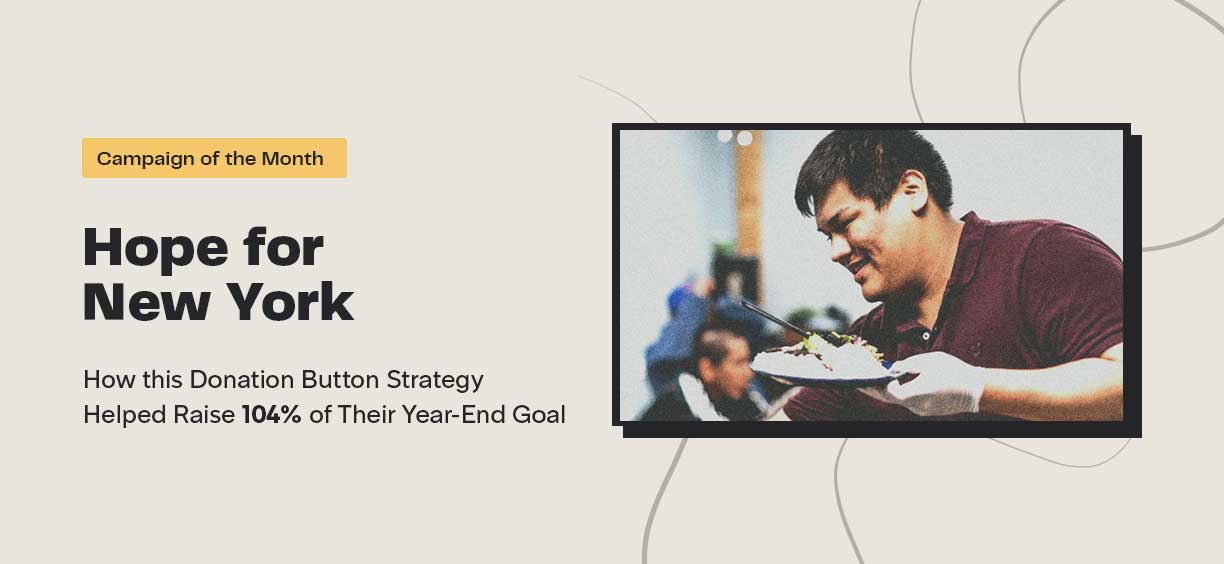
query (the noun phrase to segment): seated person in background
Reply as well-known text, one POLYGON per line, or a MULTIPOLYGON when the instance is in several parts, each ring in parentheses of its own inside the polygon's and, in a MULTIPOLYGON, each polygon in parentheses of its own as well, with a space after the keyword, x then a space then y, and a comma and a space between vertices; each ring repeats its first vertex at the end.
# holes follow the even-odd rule
POLYGON ((748 365, 752 357, 748 341, 725 322, 711 321, 699 326, 692 343, 692 357, 686 370, 682 371, 677 378, 657 391, 655 400, 638 418, 644 421, 700 421, 759 420, 772 415, 783 402, 772 407, 761 387, 767 385, 762 378, 754 384, 755 374, 748 365))
POLYGON ((669 321, 662 328, 658 337, 646 350, 647 379, 651 389, 656 395, 674 385, 679 374, 688 369, 691 361, 694 337, 699 327, 711 316, 717 317, 733 327, 734 332, 748 341, 750 349, 754 352, 777 345, 774 338, 766 332, 763 321, 755 314, 745 309, 736 301, 724 296, 720 297, 712 295, 716 284, 710 278, 701 278, 676 288, 668 296, 669 321))

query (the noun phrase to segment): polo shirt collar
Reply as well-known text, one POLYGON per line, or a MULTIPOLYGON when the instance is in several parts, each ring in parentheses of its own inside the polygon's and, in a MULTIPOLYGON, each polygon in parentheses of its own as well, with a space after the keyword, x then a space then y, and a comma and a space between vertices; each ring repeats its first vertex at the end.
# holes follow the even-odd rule
MULTIPOLYGON (((964 224, 959 241, 952 271, 945 289, 945 303, 952 291, 958 291, 972 280, 976 270, 988 221, 981 219, 971 210, 961 218, 964 224)), ((889 325, 893 326, 897 334, 923 328, 916 320, 916 313, 912 308, 899 304, 885 304, 883 313, 889 325)))
POLYGON ((961 218, 964 224, 958 245, 954 266, 947 285, 948 289, 961 287, 969 283, 975 273, 982 246, 986 226, 988 222, 979 218, 974 212, 971 211, 961 218))

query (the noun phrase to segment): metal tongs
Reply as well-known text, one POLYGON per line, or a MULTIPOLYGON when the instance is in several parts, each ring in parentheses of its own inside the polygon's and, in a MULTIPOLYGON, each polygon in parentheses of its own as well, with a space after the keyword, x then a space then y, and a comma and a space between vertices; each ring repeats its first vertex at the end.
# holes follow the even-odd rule
POLYGON ((758 306, 742 298, 740 302, 743 307, 787 329, 800 335, 805 339, 811 337, 813 333, 802 329, 790 323, 767 312, 758 306))
MULTIPOLYGON (((747 309, 807 339, 816 334, 815 333, 804 330, 778 317, 773 315, 745 299, 741 299, 740 304, 747 309)), ((885 361, 881 363, 888 371, 887 378, 901 378, 908 375, 892 370, 892 362, 885 361)))

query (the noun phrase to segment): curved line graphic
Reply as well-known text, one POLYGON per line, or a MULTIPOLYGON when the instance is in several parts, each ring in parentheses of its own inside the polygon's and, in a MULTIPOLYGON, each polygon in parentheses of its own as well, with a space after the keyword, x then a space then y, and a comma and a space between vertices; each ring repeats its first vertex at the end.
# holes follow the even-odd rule
POLYGON ((1096 463, 1083 465, 1066 463, 1055 460, 1049 458, 1018 447, 1006 442, 991 437, 990 440, 1007 447, 1020 452, 1044 461, 1064 467, 1073 468, 1092 468, 1101 466, 1111 461, 1125 450, 1130 444, 1132 439, 1128 438, 1122 446, 1118 450, 1108 457, 1096 463))
MULTIPOLYGON (((846 517, 840 493, 839 476, 840 463, 844 449, 849 439, 845 438, 839 449, 834 463, 834 490, 838 511, 847 536, 859 564, 865 563, 846 517)), ((1090 464, 1074 464, 1066 463, 1046 457, 994 438, 990 438, 990 440, 1014 450, 1033 457, 1062 467, 1082 469, 1100 467, 1111 461, 1123 452, 1133 440, 1129 437, 1120 448, 1108 457, 1098 462, 1090 464)))
MULTIPOLYGON (((647 564, 650 535, 656 515, 662 499, 685 448, 688 438, 682 438, 678 445, 670 465, 662 481, 652 504, 645 526, 642 539, 641 560, 642 564, 647 564)), ((635 106, 654 122, 659 123, 647 110, 635 101, 624 94, 604 84, 579 74, 579 78, 602 88, 622 98, 635 106)))
POLYGON ((656 495, 648 516, 643 535, 641 560, 642 564, 648 564, 648 551, 650 534, 659 505, 677 466, 687 442, 689 438, 683 438, 679 443, 671 463, 667 471, 656 495))
POLYGON ((916 112, 918 114, 919 122, 925 123, 916 97, 913 79, 913 54, 916 35, 916 27, 918 19, 918 15, 923 1, 919 0, 915 9, 911 32, 911 38, 909 52, 909 84, 911 95, 916 112))
POLYGON ((1212 226, 1202 231, 1190 236, 1168 243, 1152 246, 1142 247, 1142 252, 1159 251, 1183 245, 1204 237, 1210 234, 1224 226, 1224 219, 1222 219, 1212 226))
POLYGON ((845 438, 838 451, 835 461, 833 476, 835 497, 840 517, 844 528, 857 560, 859 564, 865 564, 859 548, 855 540, 847 519, 845 513, 841 498, 839 482, 838 478, 840 462, 844 449, 849 439, 845 438))
POLYGON ((1037 31, 1050 14, 1066 0, 1058 0, 1051 5, 1039 19, 1031 30, 1024 44, 1020 55, 1017 72, 1017 87, 1020 110, 1022 118, 1022 122, 1027 123, 1023 100, 1022 79, 1022 74, 1024 59, 1028 48, 1032 39, 1037 31))
POLYGON ((635 101, 624 94, 604 84, 584 76, 578 74, 578 78, 587 81, 617 95, 635 106, 654 122, 658 124, 658 120, 653 117, 647 110, 635 101))
MULTIPOLYGON (((1026 40, 1019 59, 1017 73, 1017 87, 1018 99, 1023 122, 1027 123, 1023 99, 1022 74, 1025 55, 1032 39, 1037 31, 1050 14, 1066 0, 1058 0, 1050 6, 1033 27, 1026 40)), ((1224 225, 1224 218, 1218 222, 1204 230, 1184 238, 1167 243, 1157 245, 1142 247, 1143 252, 1161 251, 1189 243, 1211 234, 1224 225)), ((1213 27, 1218 32, 1224 36, 1224 26, 1219 22, 1186 0, 1172 0, 1180 5, 1213 27)), ((911 93, 912 91, 912 38, 911 40, 911 93)))
POLYGON ((1184 0, 1173 0, 1177 3, 1181 5, 1214 27, 1219 33, 1224 34, 1224 26, 1204 12, 1189 2, 1184 0))

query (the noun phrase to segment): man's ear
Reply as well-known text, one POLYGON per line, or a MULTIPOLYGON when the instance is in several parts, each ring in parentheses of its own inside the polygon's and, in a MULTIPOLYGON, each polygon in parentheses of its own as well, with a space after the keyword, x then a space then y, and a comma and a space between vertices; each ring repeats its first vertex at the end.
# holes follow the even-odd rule
POLYGON ((714 366, 710 359, 705 357, 703 357, 698 359, 697 365, 698 371, 697 376, 704 382, 709 382, 713 377, 713 370, 714 366))
POLYGON ((897 189, 908 198, 910 211, 917 215, 922 215, 925 211, 930 201, 929 194, 924 176, 920 171, 909 169, 904 172, 901 178, 897 189))

